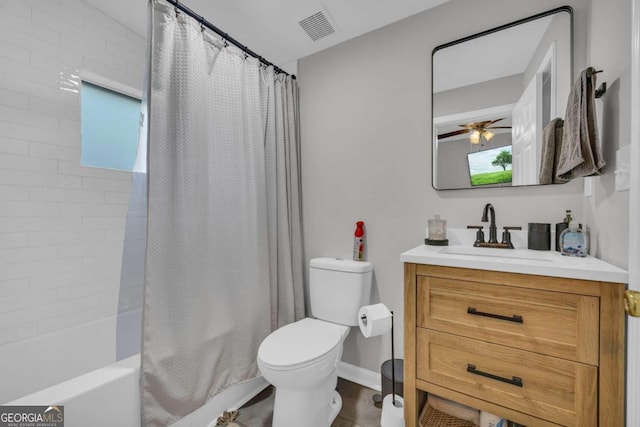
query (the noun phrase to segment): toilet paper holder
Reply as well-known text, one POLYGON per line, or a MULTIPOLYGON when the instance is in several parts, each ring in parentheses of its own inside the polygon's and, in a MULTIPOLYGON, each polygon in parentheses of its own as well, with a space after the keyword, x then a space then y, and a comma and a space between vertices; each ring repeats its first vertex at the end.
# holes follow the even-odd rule
POLYGON ((368 322, 368 318, 367 318, 366 314, 363 314, 360 318, 365 326, 366 326, 368 322))
MULTIPOLYGON (((395 383, 396 385, 395 376, 395 366, 394 359, 395 361, 394 342, 394 311, 390 309, 391 319, 391 358, 392 388, 392 402, 394 407, 401 407, 400 402, 396 402, 395 383)), ((378 403, 382 402, 383 398, 381 394, 379 395, 377 394, 373 396, 374 403, 378 403)), ((368 321, 367 317, 364 313, 360 318, 366 327, 368 321)))

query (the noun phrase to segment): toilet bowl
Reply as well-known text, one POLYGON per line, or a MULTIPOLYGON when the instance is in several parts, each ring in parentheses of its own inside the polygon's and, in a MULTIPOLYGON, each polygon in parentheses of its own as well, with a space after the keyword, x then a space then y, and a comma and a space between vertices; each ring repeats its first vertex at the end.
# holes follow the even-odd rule
POLYGON ((371 264, 336 258, 317 258, 310 261, 310 301, 312 318, 306 318, 279 328, 264 339, 258 350, 257 363, 264 378, 275 387, 275 397, 272 427, 329 427, 342 407, 342 399, 335 389, 337 381, 337 365, 342 355, 344 341, 352 327, 357 325, 358 308, 369 303, 371 282, 371 264))
POLYGON ((335 390, 337 379, 337 364, 341 358, 344 340, 350 331, 348 326, 334 324, 316 319, 306 318, 280 328, 266 338, 261 345, 258 354, 258 366, 264 378, 276 388, 274 411, 273 426, 284 427, 303 426, 314 427, 328 427, 341 409, 341 399, 335 390))

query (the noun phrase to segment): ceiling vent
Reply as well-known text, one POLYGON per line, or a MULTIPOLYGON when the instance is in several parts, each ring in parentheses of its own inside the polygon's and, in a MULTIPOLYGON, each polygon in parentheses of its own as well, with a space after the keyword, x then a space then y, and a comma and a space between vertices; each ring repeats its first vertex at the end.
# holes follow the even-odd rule
POLYGON ((298 23, 311 39, 315 41, 328 36, 336 32, 334 25, 331 24, 328 13, 326 11, 320 10, 303 19, 299 20, 298 23))

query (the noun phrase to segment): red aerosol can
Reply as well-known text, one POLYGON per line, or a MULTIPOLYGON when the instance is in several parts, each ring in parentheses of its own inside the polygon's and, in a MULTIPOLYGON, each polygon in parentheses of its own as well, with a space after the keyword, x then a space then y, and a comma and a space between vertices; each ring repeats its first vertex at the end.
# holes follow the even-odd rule
POLYGON ((354 235, 353 260, 358 261, 364 261, 364 245, 365 241, 364 222, 359 220, 356 224, 356 229, 354 235))

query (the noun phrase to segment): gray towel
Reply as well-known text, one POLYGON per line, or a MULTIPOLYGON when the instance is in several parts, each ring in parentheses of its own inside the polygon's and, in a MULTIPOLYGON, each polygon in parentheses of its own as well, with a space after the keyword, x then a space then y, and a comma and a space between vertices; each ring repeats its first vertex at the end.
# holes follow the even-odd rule
POLYGON ((555 184, 568 182, 568 179, 556 176, 555 173, 556 172, 563 140, 563 126, 564 122, 562 118, 557 118, 550 121, 544 128, 543 133, 541 160, 539 179, 539 184, 555 184))
POLYGON ((555 176, 567 180, 579 177, 597 175, 602 175, 605 164, 601 151, 596 120, 595 99, 596 74, 594 68, 590 67, 583 71, 575 83, 568 100, 563 133, 563 140, 555 176))

